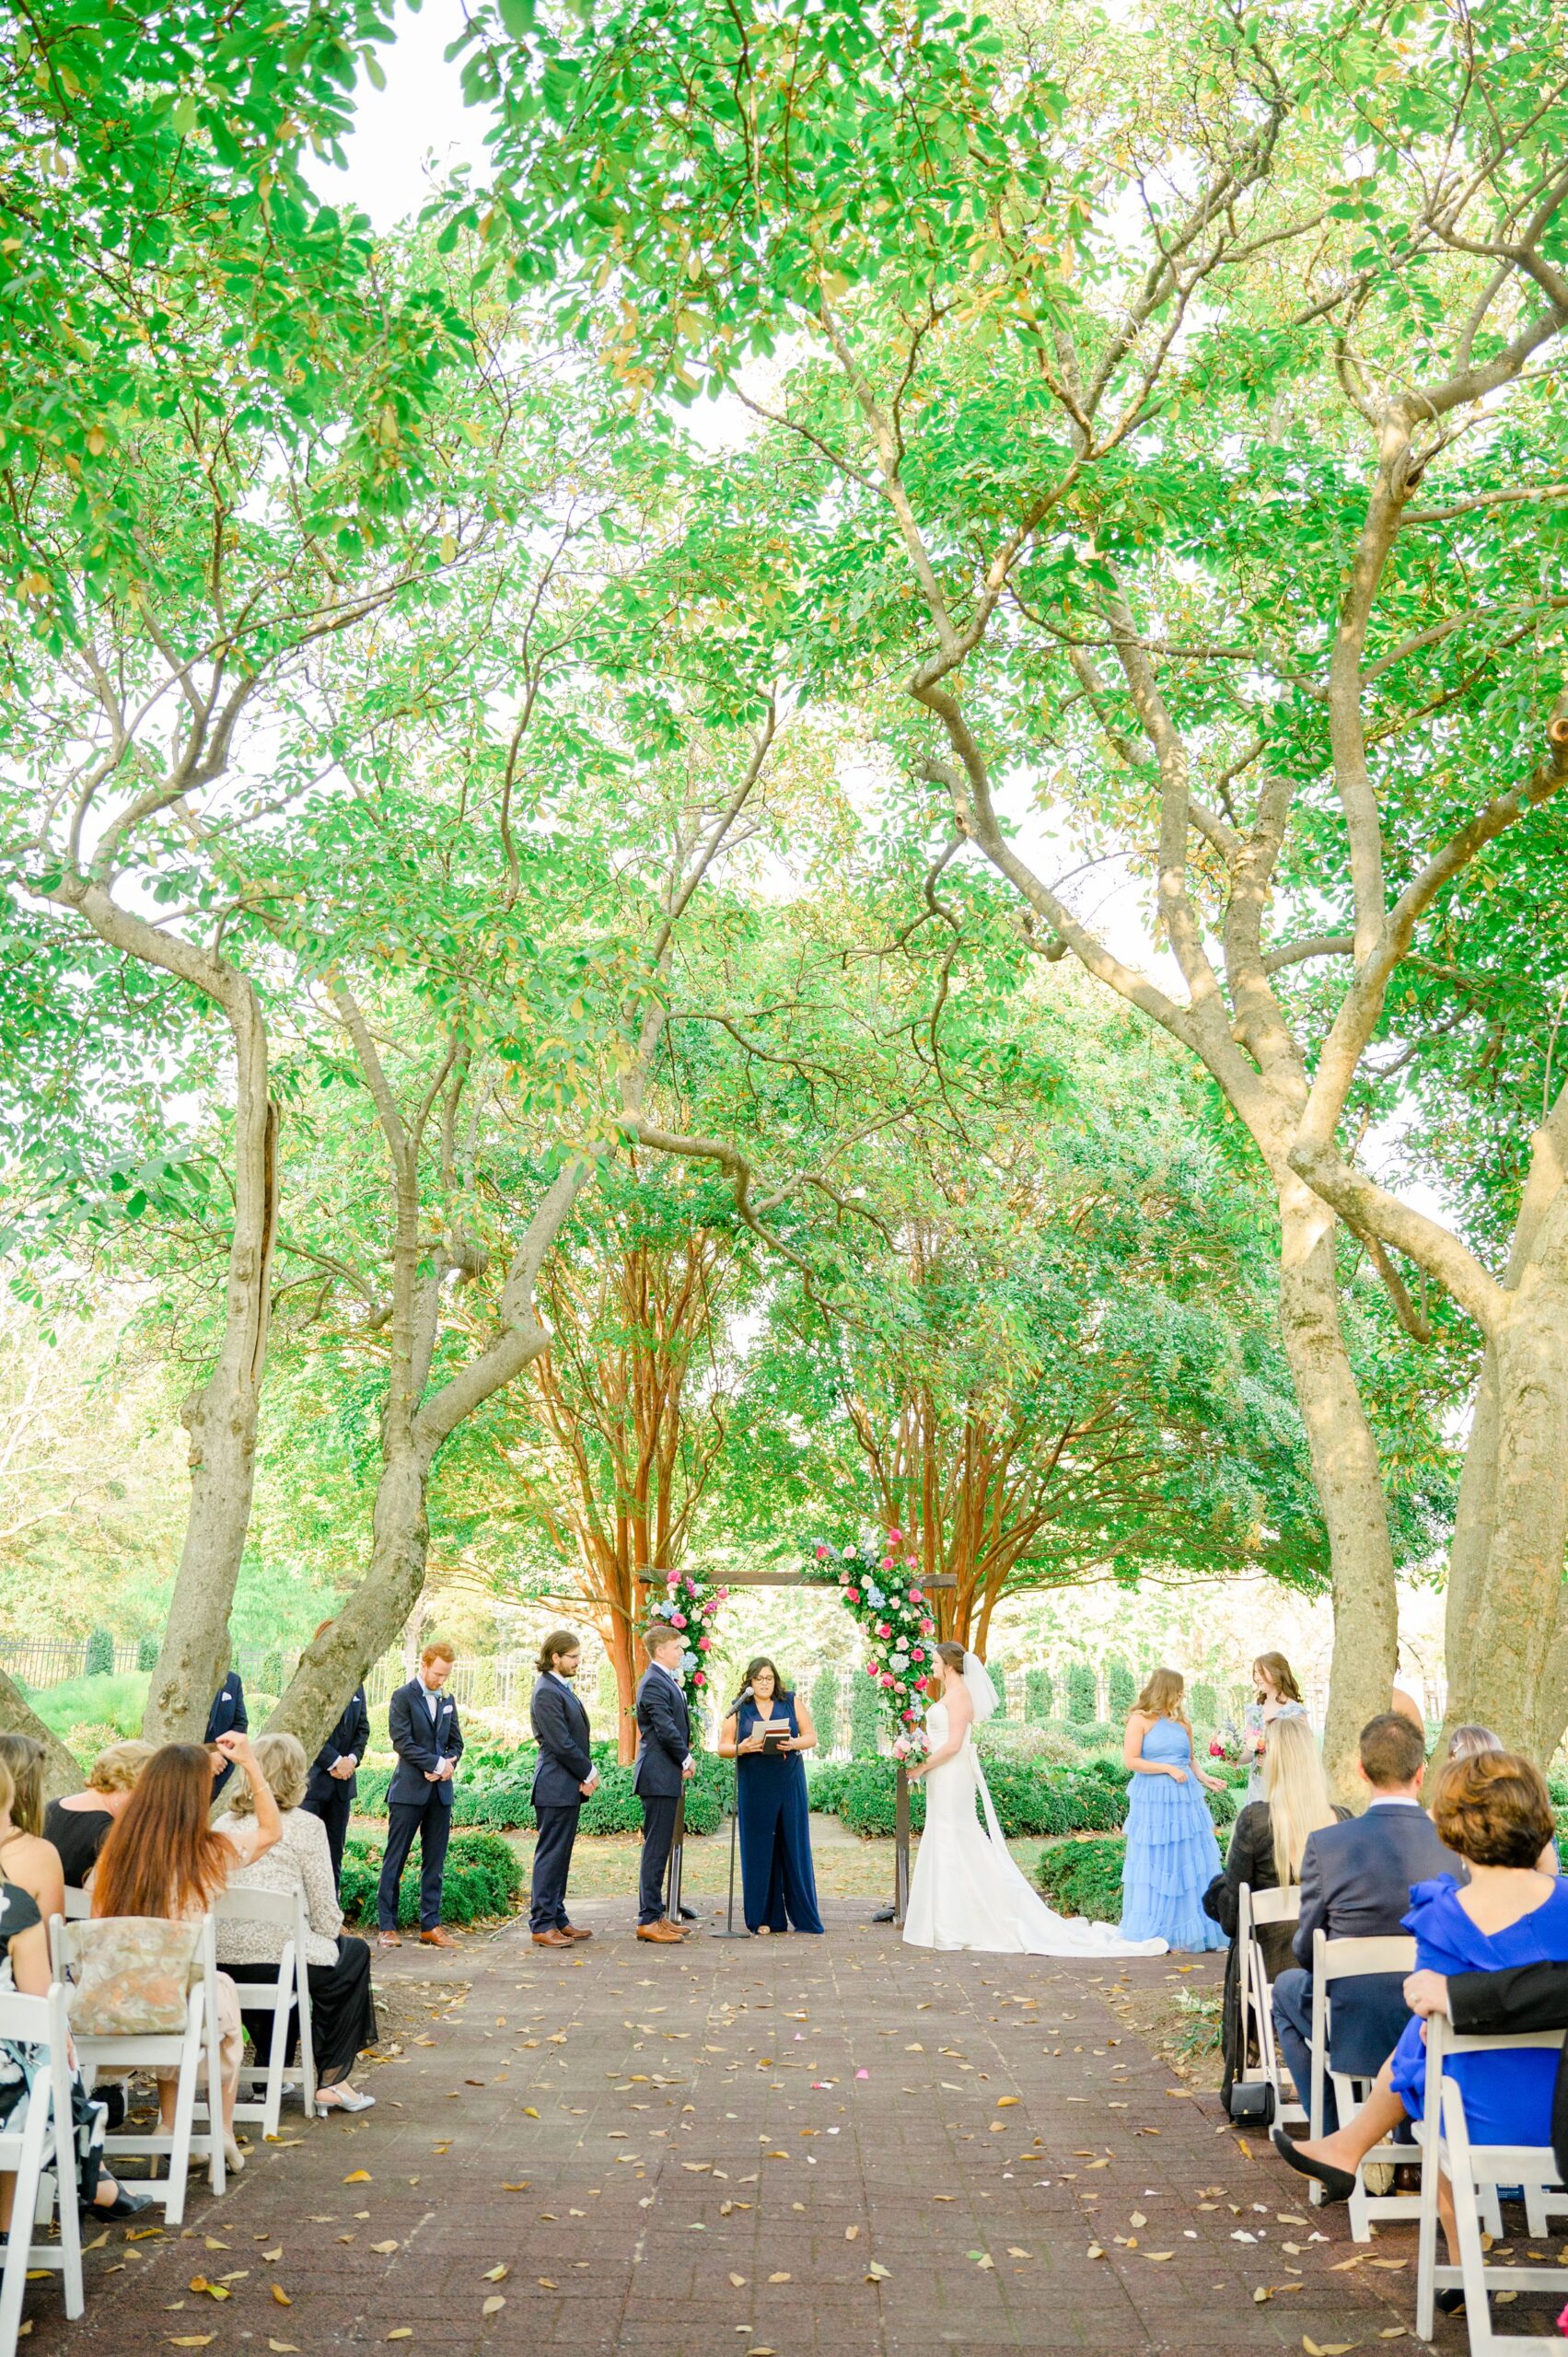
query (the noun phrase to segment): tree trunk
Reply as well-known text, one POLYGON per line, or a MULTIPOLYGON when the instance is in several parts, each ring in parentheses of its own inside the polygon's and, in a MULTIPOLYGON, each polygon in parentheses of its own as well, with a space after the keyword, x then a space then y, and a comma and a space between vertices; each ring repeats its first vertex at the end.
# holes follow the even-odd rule
POLYGON ((230 1660, 229 1617, 247 1535, 253 1487, 255 1439, 270 1313, 270 1267, 276 1215, 276 1110, 268 1101, 267 1036, 249 986, 228 1009, 238 1048, 235 1129, 235 1211, 228 1261, 223 1340, 212 1373, 180 1412, 191 1435, 192 1493, 189 1520, 163 1643, 149 1685, 142 1732, 153 1743, 202 1740, 212 1701, 230 1660))
POLYGON ((634 1759, 636 1739, 635 1701, 638 1674, 635 1657, 635 1635, 628 1617, 612 1607, 607 1647, 615 1679, 617 1697, 617 1713, 615 1734, 618 1759, 623 1766, 634 1759))
POLYGON ((1337 1797, 1353 1805, 1365 1798, 1356 1777, 1359 1732, 1370 1718, 1389 1709, 1398 1650, 1397 1601, 1392 1555, 1376 1450, 1342 1339, 1333 1248, 1334 1217, 1303 1183, 1288 1179, 1281 1188, 1282 1252, 1280 1315, 1282 1338, 1308 1440, 1315 1483, 1329 1532, 1335 1631, 1324 1752, 1330 1781, 1337 1797))
POLYGON ((407 1440, 388 1450, 375 1503, 370 1562, 363 1578, 328 1628, 302 1655, 296 1671, 268 1720, 267 1733, 294 1733, 312 1758, 371 1666, 392 1646, 417 1605, 424 1585, 428 1545, 426 1491, 429 1459, 407 1440))
POLYGON ((1463 1701, 1469 1691, 1469 1675, 1478 1608, 1484 1585, 1495 1519, 1497 1453, 1500 1433, 1497 1356, 1489 1341, 1483 1357, 1463 1469, 1448 1558, 1445 1620, 1445 1664, 1447 1689, 1446 1725, 1462 1724, 1462 1713, 1456 1713, 1456 1697, 1463 1701))
POLYGON ((1458 1691, 1450 1685, 1449 1717, 1456 1721, 1472 1717, 1493 1728, 1505 1744, 1533 1756, 1555 1705, 1544 1682, 1557 1629, 1568 1531, 1568 1189, 1562 1189, 1541 1220, 1495 1341, 1497 1413, 1493 1510, 1484 1577, 1475 1594, 1471 1640, 1458 1691))
POLYGON ((83 1772, 74 1755, 31 1709, 18 1687, 4 1671, 0 1671, 0 1731, 29 1736, 43 1745, 48 1755, 45 1767, 45 1797, 53 1798, 83 1789, 83 1772))

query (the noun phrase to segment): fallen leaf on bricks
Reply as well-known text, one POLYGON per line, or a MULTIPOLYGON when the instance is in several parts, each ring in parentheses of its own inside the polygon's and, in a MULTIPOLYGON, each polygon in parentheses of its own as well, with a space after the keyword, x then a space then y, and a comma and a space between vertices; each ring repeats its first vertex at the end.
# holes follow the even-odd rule
POLYGON ((494 2282, 498 2282, 505 2279, 509 2272, 509 2265, 504 2262, 499 2263, 483 2272, 482 2280, 494 2282))
POLYGON ((271 2294, 274 2303, 281 2305, 292 2305, 291 2296, 286 2293, 280 2285, 273 2283, 271 2287, 271 2294))
POLYGON ((845 2228, 845 2240, 853 2241, 858 2238, 861 2230, 857 2224, 853 2224, 845 2228))
POLYGON ((399 2245, 397 2238, 391 2238, 374 2243, 368 2247, 372 2251, 379 2255, 387 2255, 398 2250, 399 2245))
POLYGON ((878 2283, 891 2279, 891 2270, 880 2262, 874 2260, 868 2264, 865 2280, 870 2282, 878 2283))
POLYGON ((786 2271, 776 2271, 770 2274, 767 2279, 770 2284, 786 2283, 792 2281, 792 2275, 786 2271))
POLYGON ((368 2183, 373 2181, 370 2171, 359 2169, 346 2176, 343 2180, 343 2184, 368 2183))
MULTIPOLYGON (((487 2296, 482 2305, 482 2316, 488 2316, 498 2313, 506 2304, 505 2296, 497 2293, 487 2296)), ((552 2284, 548 2288, 556 2288, 552 2284)))
POLYGON ((1359 2343, 1318 2344, 1304 2335, 1302 2346, 1307 2357, 1348 2357, 1348 2352, 1358 2347, 1359 2343))
POLYGON ((728 2275, 728 2281, 733 2288, 743 2288, 749 2280, 743 2275, 733 2271, 728 2275))

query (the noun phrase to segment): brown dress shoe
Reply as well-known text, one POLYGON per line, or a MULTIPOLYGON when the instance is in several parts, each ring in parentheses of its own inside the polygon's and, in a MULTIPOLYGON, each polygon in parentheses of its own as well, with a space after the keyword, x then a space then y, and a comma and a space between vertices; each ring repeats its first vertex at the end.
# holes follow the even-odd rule
POLYGON ((532 1934, 533 1945, 558 1948, 570 1947, 573 1944, 568 1934, 557 1928, 553 1927, 543 1933, 532 1934))
POLYGON ((454 1947, 457 1944, 450 1934, 440 1925, 428 1930, 422 1930, 419 1936, 422 1944, 441 1947, 454 1947))
POLYGON ((666 1918, 652 1923, 637 1926, 637 1939, 662 1944, 683 1944, 686 1934, 666 1918))
POLYGON ((568 1925, 563 1928, 563 1936, 573 1942, 584 1942, 591 1939, 594 1935, 591 1929, 568 1925))
POLYGON ((401 1936, 396 1930, 382 1930, 378 1936, 378 1946, 383 1949, 398 1948, 402 1945, 401 1936))

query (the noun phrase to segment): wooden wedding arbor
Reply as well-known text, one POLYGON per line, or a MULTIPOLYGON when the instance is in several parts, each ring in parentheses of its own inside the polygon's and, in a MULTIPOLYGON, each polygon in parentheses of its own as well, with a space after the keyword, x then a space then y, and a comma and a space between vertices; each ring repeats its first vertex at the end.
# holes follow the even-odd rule
MULTIPOLYGON (((820 1576, 810 1567, 778 1568, 763 1564, 714 1572, 703 1566, 703 1576, 719 1581, 726 1587, 803 1589, 837 1593, 837 1574, 820 1576)), ((891 1920, 900 1927, 905 1920, 910 1882, 912 1829, 909 1776, 904 1761, 896 1766, 894 1888, 891 1920)), ((682 1794, 669 1866, 669 1911, 675 1915, 680 1904, 681 1856, 684 1830, 684 1798, 682 1794)), ((937 1572, 921 1575, 922 1590, 951 1591, 958 1585, 955 1573, 937 1572)), ((656 1572, 645 1578, 639 1573, 639 1585, 651 1596, 654 1580, 663 1576, 656 1572)))

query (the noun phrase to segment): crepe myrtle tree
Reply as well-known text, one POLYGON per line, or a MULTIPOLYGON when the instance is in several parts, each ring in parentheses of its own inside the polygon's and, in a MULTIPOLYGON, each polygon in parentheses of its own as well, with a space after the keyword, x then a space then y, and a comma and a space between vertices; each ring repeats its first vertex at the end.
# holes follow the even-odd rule
POLYGON ((1475 1640, 1458 1646, 1455 1701, 1527 1746, 1542 1736, 1568 1523, 1561 1111, 1549 1105, 1503 1270, 1356 1162, 1373 1042, 1390 1031, 1390 990, 1437 940, 1466 873, 1568 784, 1568 719, 1552 624, 1564 595, 1540 548, 1555 544, 1562 417, 1556 352, 1568 314, 1568 160, 1560 139, 1568 30, 1544 0, 1465 17, 1418 6, 1392 20, 1355 0, 1262 18, 1146 6, 1090 40, 1063 9, 1004 30, 936 6, 727 8, 630 0, 568 17, 513 0, 470 17, 467 73, 475 95, 499 97, 494 193, 516 236, 515 271, 553 276, 559 303, 634 393, 729 385, 812 465, 793 639, 799 672, 838 691, 900 678, 912 710, 885 732, 906 773, 943 797, 958 834, 1005 879, 1042 956, 1071 956, 1204 1063, 1264 1163, 1279 1203, 1281 1322, 1330 1539, 1336 1622, 1327 1754, 1348 1787, 1356 1728, 1386 1702, 1396 1655, 1393 1558, 1378 1452, 1341 1329, 1336 1227, 1348 1224, 1415 1334, 1426 1328, 1395 1254, 1447 1288, 1488 1346, 1454 1556, 1475 1640), (1125 955, 1008 823, 1004 783, 1016 768, 1043 779, 1091 843, 1145 885, 1170 973, 1125 955))

